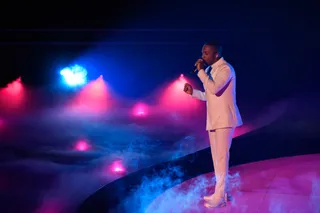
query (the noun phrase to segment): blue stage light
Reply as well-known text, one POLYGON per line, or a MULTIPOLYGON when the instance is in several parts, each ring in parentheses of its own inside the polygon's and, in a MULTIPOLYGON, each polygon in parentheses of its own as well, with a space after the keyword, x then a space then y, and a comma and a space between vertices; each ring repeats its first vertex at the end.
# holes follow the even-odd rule
POLYGON ((75 66, 67 67, 65 68, 60 71, 60 75, 62 75, 66 84, 67 84, 70 86, 77 86, 84 85, 87 81, 87 70, 83 67, 79 65, 73 65, 75 66))

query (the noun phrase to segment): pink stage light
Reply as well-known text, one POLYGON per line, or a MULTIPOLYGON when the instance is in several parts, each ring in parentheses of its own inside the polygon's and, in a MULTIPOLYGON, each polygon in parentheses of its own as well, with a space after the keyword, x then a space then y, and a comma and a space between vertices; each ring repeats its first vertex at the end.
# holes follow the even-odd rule
POLYGON ((134 116, 146 116, 148 113, 148 106, 145 104, 141 103, 137 103, 133 108, 133 110, 132 111, 134 116))
POLYGON ((117 160, 113 162, 110 167, 112 172, 117 174, 121 174, 125 173, 126 169, 125 168, 120 160, 117 160))
POLYGON ((77 110, 78 112, 89 113, 102 113, 106 112, 109 108, 111 104, 110 100, 110 96, 106 83, 103 79, 102 74, 99 78, 87 84, 80 92, 71 103, 70 109, 73 110, 77 110))
POLYGON ((1 91, 0 95, 0 99, 1 105, 5 107, 5 108, 14 109, 20 108, 25 98, 24 89, 24 88, 21 81, 21 77, 18 78, 18 79, 10 83, 3 89, 1 91))
POLYGON ((9 83, 5 89, 5 91, 8 93, 6 94, 15 95, 20 95, 23 91, 23 86, 21 81, 21 77, 19 77, 19 78, 11 83, 9 83))
POLYGON ((167 88, 162 94, 160 100, 161 105, 167 109, 169 111, 179 111, 179 110, 183 111, 187 111, 196 109, 199 105, 199 101, 195 99, 194 99, 188 95, 183 91, 185 83, 189 82, 186 79, 182 73, 179 78, 170 84, 167 88))
POLYGON ((75 145, 74 149, 78 151, 86 151, 90 149, 91 147, 89 143, 87 141, 83 140, 79 140, 75 145))

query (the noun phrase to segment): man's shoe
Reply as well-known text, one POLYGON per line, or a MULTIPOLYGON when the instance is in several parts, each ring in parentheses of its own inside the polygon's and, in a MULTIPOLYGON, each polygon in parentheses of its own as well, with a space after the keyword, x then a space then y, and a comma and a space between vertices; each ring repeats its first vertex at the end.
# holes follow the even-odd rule
POLYGON ((224 198, 216 199, 218 198, 212 198, 208 200, 205 201, 207 202, 203 205, 207 208, 219 208, 224 207, 226 206, 226 202, 224 198))
MULTIPOLYGON (((231 193, 226 193, 225 198, 225 200, 226 202, 233 201, 233 195, 232 197, 231 193)), ((214 194, 213 194, 209 196, 204 196, 204 200, 207 201, 211 199, 213 199, 214 194)))

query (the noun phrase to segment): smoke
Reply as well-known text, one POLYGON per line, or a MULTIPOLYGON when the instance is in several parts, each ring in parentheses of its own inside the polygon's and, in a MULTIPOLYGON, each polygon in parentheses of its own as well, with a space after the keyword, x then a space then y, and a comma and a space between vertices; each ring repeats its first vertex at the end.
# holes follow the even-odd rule
POLYGON ((169 167, 158 172, 154 172, 151 176, 144 176, 142 179, 142 183, 137 187, 132 190, 131 195, 123 203, 122 207, 120 207, 124 209, 124 212, 130 212, 141 213, 146 211, 146 209, 152 200, 153 200, 165 190, 174 186, 182 182, 182 177, 184 174, 181 167, 173 166, 169 166, 169 167))
MULTIPOLYGON (((213 193, 215 182, 215 177, 211 173, 207 175, 202 175, 181 183, 182 179, 181 178, 184 174, 180 167, 172 167, 172 166, 155 173, 149 177, 144 177, 142 182, 139 186, 132 190, 132 193, 130 197, 124 201, 121 212, 148 213, 162 213, 173 212, 177 213, 184 212, 203 212, 204 210, 199 207, 203 201, 203 196, 208 195, 213 193)), ((239 173, 229 175, 229 185, 234 192, 239 190, 241 183, 241 179, 239 173)), ((236 201, 234 200, 232 205, 236 205, 236 201)), ((120 211, 118 208, 117 211, 120 211)))

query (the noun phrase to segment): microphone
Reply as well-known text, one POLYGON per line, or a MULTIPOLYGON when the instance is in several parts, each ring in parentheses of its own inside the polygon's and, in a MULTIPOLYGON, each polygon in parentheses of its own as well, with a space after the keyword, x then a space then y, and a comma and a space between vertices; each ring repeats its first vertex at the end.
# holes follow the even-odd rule
MULTIPOLYGON (((193 74, 197 72, 197 66, 195 64, 194 67, 192 71, 189 73, 193 74)), ((205 66, 206 66, 206 64, 204 60, 205 59, 200 58, 202 59, 205 66)))
POLYGON ((197 69, 197 66, 194 66, 193 70, 189 73, 193 74, 196 73, 197 69))

